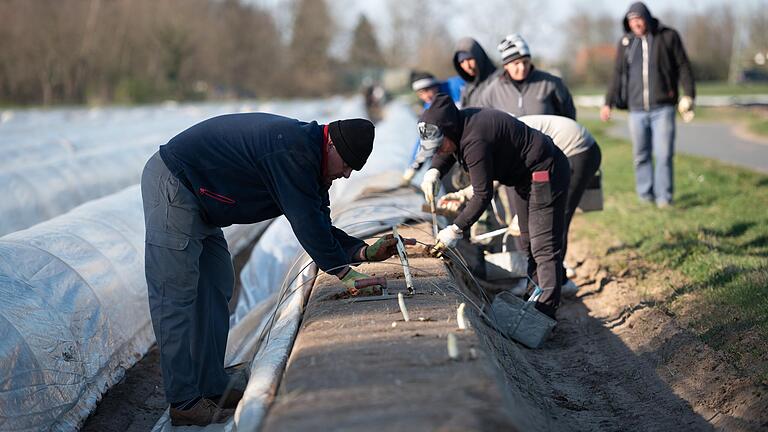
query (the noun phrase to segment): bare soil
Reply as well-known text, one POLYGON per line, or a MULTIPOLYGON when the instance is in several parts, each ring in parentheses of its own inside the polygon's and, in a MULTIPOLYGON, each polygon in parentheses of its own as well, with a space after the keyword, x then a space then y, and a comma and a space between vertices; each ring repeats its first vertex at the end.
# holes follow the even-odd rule
MULTIPOLYGON (((766 387, 749 379, 729 364, 725 355, 710 348, 679 323, 674 315, 667 311, 662 300, 680 285, 681 277, 675 273, 652 267, 618 243, 607 250, 594 250, 586 239, 570 242, 569 262, 578 264, 576 281, 582 288, 575 299, 564 300, 558 313, 558 324, 553 338, 539 350, 528 350, 501 337, 487 326, 478 325, 490 352, 495 352, 506 375, 509 392, 517 397, 535 400, 543 415, 549 415, 552 423, 550 430, 706 430, 753 431, 768 429, 768 400, 766 387)), ((468 285, 473 284, 459 273, 458 278, 468 285)))
POLYGON ((167 406, 165 400, 159 361, 159 351, 155 345, 150 350, 145 357, 128 370, 122 380, 103 397, 96 410, 86 421, 81 430, 85 432, 142 432, 151 430, 167 406))
MULTIPOLYGON (((682 316, 671 313, 660 300, 673 294, 676 286, 681 286, 681 275, 649 265, 618 244, 606 250, 593 250, 588 239, 573 241, 569 251, 569 261, 579 263, 576 280, 582 287, 575 301, 566 301, 560 312, 560 321, 552 349, 565 350, 564 355, 599 366, 601 357, 607 357, 606 372, 594 371, 595 383, 611 383, 613 374, 619 373, 626 384, 620 390, 619 397, 642 389, 646 394, 634 402, 616 404, 631 409, 633 404, 644 405, 653 412, 665 405, 672 408, 684 405, 715 429, 732 431, 768 429, 768 387, 749 378, 731 365, 724 353, 713 350, 683 325, 697 310, 689 310, 682 316), (583 340, 588 342, 583 349, 597 351, 584 358, 579 358, 580 347, 566 348, 583 340), (616 346, 625 352, 615 358, 616 346), (606 265, 623 261, 623 265, 606 265)), ((581 377, 577 368, 568 375, 579 386, 591 378, 592 372, 581 377)), ((704 427, 700 422, 689 423, 704 427)), ((634 416, 644 410, 631 412, 634 416)), ((581 221, 576 219, 575 230, 581 221)))

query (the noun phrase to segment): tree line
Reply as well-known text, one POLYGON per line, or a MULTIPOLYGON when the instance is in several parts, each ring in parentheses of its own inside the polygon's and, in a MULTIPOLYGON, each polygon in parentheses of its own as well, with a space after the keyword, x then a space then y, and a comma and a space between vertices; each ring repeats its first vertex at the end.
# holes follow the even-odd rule
MULTIPOLYGON (((0 4, 0 102, 17 104, 96 103, 140 103, 168 99, 187 100, 204 98, 318 95, 340 90, 333 86, 332 72, 343 66, 332 61, 326 54, 334 29, 325 24, 330 20, 324 1, 306 0, 300 2, 291 39, 285 42, 272 14, 261 8, 233 0, 4 0, 0 4)), ((375 45, 362 61, 378 64, 375 45)))
MULTIPOLYGON (((274 12, 253 1, 227 0, 0 0, 0 105, 144 103, 169 99, 190 100, 260 97, 316 97, 357 90, 363 76, 378 77, 385 68, 419 68, 443 77, 455 74, 451 61, 454 38, 447 26, 451 17, 437 0, 391 0, 386 4, 390 28, 377 29, 364 14, 348 29, 339 24, 328 0, 282 0, 279 6, 290 13, 288 25, 278 25, 274 12), (333 52, 333 42, 340 37, 350 40, 341 52, 333 52), (390 36, 385 45, 380 38, 383 30, 390 36)), ((741 26, 730 7, 725 5, 682 16, 664 12, 659 18, 680 30, 699 79, 725 79, 733 74, 733 59, 744 64, 755 46, 768 51, 766 7, 759 7, 749 16, 747 26, 741 26)), ((567 41, 558 67, 570 85, 605 83, 609 74, 622 17, 576 12, 562 28, 567 41)), ((522 0, 489 0, 493 14, 479 7, 464 12, 476 23, 478 34, 490 33, 483 43, 491 58, 496 58, 495 46, 487 43, 515 30, 523 33, 537 11, 522 0)))

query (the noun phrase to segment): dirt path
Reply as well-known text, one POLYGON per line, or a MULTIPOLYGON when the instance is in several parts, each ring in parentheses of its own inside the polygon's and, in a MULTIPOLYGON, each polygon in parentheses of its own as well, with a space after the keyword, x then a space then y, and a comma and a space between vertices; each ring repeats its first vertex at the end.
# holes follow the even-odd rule
MULTIPOLYGON (((582 287, 576 300, 566 302, 561 310, 560 330, 552 343, 552 348, 574 367, 566 369, 566 379, 576 385, 565 387, 564 393, 568 395, 568 388, 581 387, 584 383, 603 384, 600 390, 612 393, 605 407, 632 422, 635 418, 640 428, 667 429, 675 424, 705 429, 704 420, 719 430, 765 430, 768 426, 768 389, 743 377, 730 365, 722 354, 711 349, 677 321, 658 301, 674 286, 678 286, 679 276, 667 271, 653 268, 620 247, 602 251, 591 250, 587 239, 571 242, 569 261, 579 263, 576 280, 582 287), (624 260, 629 264, 618 274, 610 274, 604 265, 612 253, 611 261, 624 260), (659 410, 673 415, 669 419, 658 415, 659 410), (586 373, 580 373, 582 363, 587 364, 586 373)), ((536 352, 531 356, 545 368, 552 367, 544 352, 536 352)), ((600 406, 602 397, 586 398, 585 407, 600 406)), ((574 401, 582 400, 580 390, 572 391, 574 401)), ((582 222, 577 220, 574 229, 582 222)))
MULTIPOLYGON (((749 381, 730 366, 723 355, 709 348, 668 314, 659 302, 672 286, 680 286, 674 273, 655 270, 621 247, 598 251, 591 250, 588 240, 571 241, 569 262, 579 262, 575 281, 582 286, 577 298, 564 301, 558 314, 559 320, 554 337, 538 350, 528 350, 501 337, 480 321, 476 327, 484 337, 486 348, 495 355, 505 373, 509 393, 520 398, 534 401, 544 415, 548 415, 557 430, 710 430, 747 431, 768 430, 768 389, 749 381), (625 260, 618 273, 611 274, 604 263, 625 260)), ((460 274, 456 275, 467 286, 473 284, 460 274)), ((578 217, 573 228, 578 231, 578 217)))
POLYGON ((147 355, 126 372, 125 377, 104 396, 97 407, 96 411, 87 419, 80 431, 87 432, 143 432, 151 430, 157 420, 166 408, 159 362, 159 352, 155 344, 150 350, 147 355))

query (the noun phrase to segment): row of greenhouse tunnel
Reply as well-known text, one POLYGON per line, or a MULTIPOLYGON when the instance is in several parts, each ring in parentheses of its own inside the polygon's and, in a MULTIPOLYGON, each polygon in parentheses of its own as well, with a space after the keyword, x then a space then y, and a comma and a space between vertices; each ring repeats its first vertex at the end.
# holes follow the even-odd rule
MULTIPOLYGON (((265 111, 322 123, 338 118, 365 117, 365 109, 361 98, 258 103, 176 105, 130 108, 32 110, 4 111, 0 117, 5 158, 0 163, 0 181, 6 188, 5 200, 0 200, 0 314, 0 383, 0 429, 24 431, 49 430, 78 430, 101 398, 154 345, 144 272, 144 219, 138 182, 145 161, 174 134, 206 118, 230 112, 265 111)), ((224 429, 248 428, 259 423, 265 408, 266 392, 281 371, 300 317, 300 311, 316 269, 299 245, 285 217, 257 224, 229 226, 224 231, 233 257, 253 246, 249 259, 240 273, 240 290, 232 309, 226 364, 250 362, 256 358, 240 413, 224 429)), ((342 182, 335 182, 330 192, 334 224, 353 235, 373 235, 420 213, 420 200, 416 194, 360 199, 366 188, 396 188, 416 137, 413 111, 404 103, 390 103, 386 118, 377 125, 374 149, 365 170, 342 182)), ((161 430, 168 425, 161 419, 155 429, 161 430)))

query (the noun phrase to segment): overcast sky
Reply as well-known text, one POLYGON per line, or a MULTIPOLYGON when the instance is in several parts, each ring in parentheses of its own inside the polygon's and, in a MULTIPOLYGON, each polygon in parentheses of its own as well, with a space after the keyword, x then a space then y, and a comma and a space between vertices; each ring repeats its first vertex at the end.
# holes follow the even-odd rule
MULTIPOLYGON (((617 28, 632 1, 597 0, 433 0, 454 38, 469 36, 476 38, 492 56, 496 42, 508 33, 520 32, 527 40, 534 55, 553 60, 561 55, 563 42, 562 28, 567 25, 567 18, 577 12, 583 10, 592 11, 595 15, 606 14, 616 17, 617 28), (505 20, 510 23, 508 29, 504 24, 505 20), (516 14, 516 7, 524 9, 516 14)), ((382 43, 390 37, 389 28, 388 0, 326 0, 333 10, 336 23, 349 32, 355 26, 359 13, 364 13, 375 25, 382 43)), ((768 0, 675 0, 645 0, 652 14, 664 21, 664 13, 689 11, 702 12, 714 6, 729 4, 739 12, 760 6, 768 8, 768 0)), ((292 0, 249 0, 274 10, 281 26, 289 25, 291 15, 288 6, 292 0)), ((347 40, 337 41, 336 50, 344 50, 347 40)))

